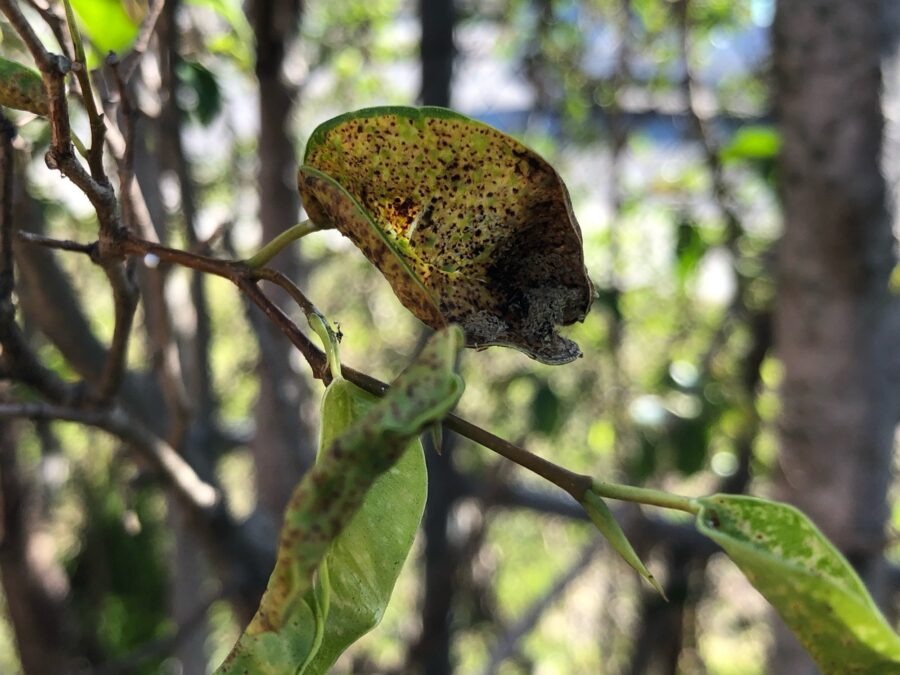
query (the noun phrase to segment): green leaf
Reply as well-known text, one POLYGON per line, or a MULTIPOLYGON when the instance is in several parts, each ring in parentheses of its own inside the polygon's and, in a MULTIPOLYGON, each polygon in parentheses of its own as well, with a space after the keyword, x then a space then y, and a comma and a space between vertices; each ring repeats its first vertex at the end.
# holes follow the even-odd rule
POLYGON ((723 161, 748 160, 771 160, 779 153, 781 145, 781 137, 773 127, 758 125, 749 125, 741 128, 736 132, 729 143, 720 150, 723 161))
POLYGON ((180 85, 179 89, 184 107, 188 112, 195 116, 202 126, 208 126, 217 117, 221 110, 221 91, 216 77, 212 72, 199 62, 191 60, 183 60, 178 65, 178 77, 180 85))
POLYGON ((616 552, 658 592, 665 598, 665 593, 653 574, 648 570, 635 551, 604 500, 592 490, 587 490, 581 504, 592 522, 616 552))
POLYGON ((697 519, 697 528, 718 543, 741 569, 752 583, 778 611, 825 674, 900 672, 900 638, 888 625, 853 568, 806 516, 792 506, 744 496, 716 495, 696 500, 700 507, 697 519))
MULTIPOLYGON (((371 487, 362 506, 346 528, 334 541, 325 559, 331 587, 331 600, 322 642, 311 662, 300 672, 304 675, 325 674, 344 650, 380 622, 402 567, 411 547, 424 510, 427 489, 425 461, 420 441, 414 440, 393 468, 379 477, 371 487)), ((320 447, 327 449, 344 428, 342 423, 359 419, 378 399, 344 380, 339 394, 344 400, 331 410, 330 420, 324 409, 320 447)))
POLYGON ((0 105, 15 109, 23 110, 45 116, 49 114, 48 100, 43 85, 42 79, 39 73, 16 62, 0 58, 0 105))
POLYGON ((72 6, 81 22, 84 32, 98 51, 104 54, 110 51, 123 52, 131 46, 139 33, 139 7, 134 2, 124 3, 120 0, 70 0, 72 6))
MULTIPOLYGON (((383 398, 374 403, 356 420, 357 398, 342 378, 335 379, 326 391, 323 406, 329 434, 338 433, 293 493, 284 517, 276 565, 256 614, 223 665, 216 672, 222 675, 296 673, 313 666, 317 649, 328 649, 321 662, 325 669, 345 643, 372 621, 371 606, 365 618, 351 617, 343 603, 357 601, 340 594, 364 589, 370 562, 358 556, 365 552, 336 550, 337 560, 348 567, 340 570, 329 560, 323 568, 322 563, 343 532, 352 524, 375 481, 395 466, 422 430, 447 415, 461 395, 465 384, 453 370, 464 338, 458 326, 434 334, 416 360, 397 379, 383 398), (332 621, 340 621, 339 631, 331 638, 332 621), (353 423, 339 431, 349 419, 353 423)), ((383 570, 374 583, 373 603, 383 598, 391 572, 383 570)))
POLYGON ((241 0, 188 0, 188 4, 206 8, 214 12, 223 19, 227 25, 227 30, 222 34, 215 36, 203 35, 207 42, 207 49, 212 53, 222 54, 235 60, 242 69, 251 71, 253 64, 253 56, 251 48, 255 40, 252 29, 243 10, 241 0))
POLYGON ((584 266, 581 232, 573 214, 568 193, 559 175, 543 158, 514 139, 482 123, 442 108, 380 107, 345 114, 318 126, 309 140, 298 184, 310 219, 320 227, 335 227, 351 239, 385 276, 403 304, 421 320, 436 329, 455 321, 465 329, 467 346, 507 345, 548 364, 567 363, 581 355, 577 345, 559 335, 556 328, 584 320, 594 294, 584 266))

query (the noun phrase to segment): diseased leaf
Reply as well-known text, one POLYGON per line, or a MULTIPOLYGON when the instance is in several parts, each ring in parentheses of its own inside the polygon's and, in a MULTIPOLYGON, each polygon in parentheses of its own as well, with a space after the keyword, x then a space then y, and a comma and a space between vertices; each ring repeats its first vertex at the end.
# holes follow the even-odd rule
POLYGON ((28 111, 38 115, 45 116, 49 114, 49 106, 41 77, 39 73, 16 62, 0 58, 0 105, 15 109, 28 111))
POLYGON ((577 345, 559 335, 556 327, 582 321, 594 295, 584 266, 581 231, 573 215, 567 189, 554 169, 532 150, 494 128, 442 108, 383 107, 364 109, 338 117, 318 127, 310 138, 298 179, 303 201, 312 221, 321 227, 334 226, 353 241, 388 280, 401 302, 421 320, 435 329, 454 321, 464 327, 467 346, 508 345, 548 364, 566 363, 581 355, 577 345))
MULTIPOLYGON (((416 438, 395 465, 376 480, 367 494, 364 503, 343 532, 333 542, 323 564, 327 566, 331 595, 323 639, 311 662, 299 672, 305 675, 325 674, 345 649, 380 622, 402 567, 411 547, 424 510, 427 491, 425 460, 420 442, 416 438)), ((344 380, 340 394, 344 401, 326 418, 324 408, 320 446, 325 451, 352 421, 359 419, 378 399, 344 380), (346 416, 343 420, 339 413, 342 409, 346 416)))
MULTIPOLYGON (((396 465, 410 444, 425 427, 442 419, 455 405, 465 386, 453 369, 463 341, 462 331, 454 325, 432 337, 416 360, 397 379, 383 399, 373 404, 362 416, 337 436, 296 488, 286 509, 275 568, 255 616, 224 663, 216 672, 222 675, 295 673, 305 666, 312 666, 316 648, 325 649, 329 626, 321 627, 335 611, 338 618, 345 616, 338 607, 338 594, 358 583, 358 577, 339 575, 330 561, 324 569, 320 567, 331 546, 352 522, 377 478, 396 465), (349 578, 348 587, 340 585, 349 578)), ((325 402, 330 420, 350 419, 354 404, 342 379, 335 380, 326 392, 325 402)), ((337 645, 361 625, 348 619, 354 626, 337 637, 337 645)), ((384 576, 377 583, 381 595, 384 576)), ((349 561, 353 558, 341 555, 341 559, 349 561)), ((338 648, 329 644, 329 651, 338 648)))
POLYGON ((792 506, 744 496, 716 495, 696 500, 701 508, 697 518, 698 529, 718 543, 741 569, 752 583, 778 611, 825 674, 875 673, 900 673, 900 637, 888 625, 853 568, 806 516, 792 506))

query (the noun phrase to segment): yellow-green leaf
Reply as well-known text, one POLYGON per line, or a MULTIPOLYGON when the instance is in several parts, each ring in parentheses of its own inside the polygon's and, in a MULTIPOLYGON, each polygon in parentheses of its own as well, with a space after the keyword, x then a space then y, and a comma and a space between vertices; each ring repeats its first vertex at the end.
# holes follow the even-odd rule
POLYGON ((567 189, 557 172, 535 152, 498 130, 454 112, 439 108, 381 107, 345 114, 318 127, 310 137, 298 183, 310 219, 320 227, 334 226, 353 241, 388 280, 401 302, 426 324, 438 328, 454 321, 465 329, 467 346, 508 345, 548 364, 567 363, 581 354, 576 344, 558 334, 557 327, 583 320, 594 294, 584 266, 581 232, 573 214, 567 189))
POLYGON ((105 55, 108 51, 123 52, 131 46, 138 35, 141 17, 146 11, 146 0, 70 0, 71 5, 79 19, 84 32, 100 53, 105 55))
POLYGON ((854 673, 900 673, 900 638, 887 623, 853 568, 806 516, 792 506, 744 496, 716 495, 696 500, 700 507, 697 519, 698 529, 718 543, 741 569, 752 583, 778 611, 825 674, 839 675, 854 673))

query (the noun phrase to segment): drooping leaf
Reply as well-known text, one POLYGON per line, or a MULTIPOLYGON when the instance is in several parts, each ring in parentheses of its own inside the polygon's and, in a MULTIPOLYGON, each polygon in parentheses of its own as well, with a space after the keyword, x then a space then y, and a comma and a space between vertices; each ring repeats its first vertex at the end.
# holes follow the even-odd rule
MULTIPOLYGON (((362 506, 346 528, 333 542, 324 562, 327 567, 331 594, 323 639, 310 663, 300 672, 304 675, 318 675, 326 673, 344 650, 380 622, 403 564, 411 547, 424 510, 427 488, 425 461, 420 442, 416 438, 393 467, 379 477, 371 487, 362 506)), ((345 400, 327 418, 323 407, 322 433, 320 447, 326 451, 348 425, 362 416, 378 399, 344 380, 339 395, 345 400)))
POLYGON ((45 116, 49 114, 49 107, 48 102, 40 74, 35 71, 16 62, 0 58, 0 105, 15 109, 28 111, 36 114, 45 116))
POLYGON ((104 54, 110 51, 120 53, 128 49, 137 37, 139 30, 141 4, 130 0, 127 4, 121 0, 70 0, 72 7, 80 20, 85 33, 98 51, 104 54))
MULTIPOLYGON (((262 675, 292 673, 313 664, 317 650, 327 646, 330 615, 346 616, 339 608, 338 593, 354 589, 353 573, 346 577, 348 586, 339 586, 338 574, 330 562, 321 567, 331 546, 352 522, 376 479, 394 466, 423 429, 443 418, 458 400, 465 385, 453 369, 464 338, 459 328, 452 326, 432 337, 416 360, 398 378, 383 399, 373 404, 361 417, 337 436, 296 488, 285 513, 276 565, 255 617, 217 673, 233 675, 249 673, 262 675)), ((346 388, 336 380, 325 394, 330 417, 348 419, 351 402, 346 395, 346 388)), ((357 631, 360 624, 348 618, 345 623, 357 631)), ((338 637, 337 644, 346 639, 351 630, 338 637)), ((339 559, 350 561, 350 557, 342 555, 339 559)), ((384 590, 378 580, 379 594, 384 590)))
POLYGON ((697 500, 701 508, 697 518, 698 529, 718 543, 754 585, 778 611, 825 674, 874 673, 900 673, 900 638, 887 623, 853 568, 806 516, 792 506, 744 496, 716 495, 697 500))
POLYGON ((453 321, 464 327, 467 346, 508 345, 548 364, 567 363, 581 354, 576 344, 558 335, 557 327, 583 320, 592 300, 592 288, 584 266, 581 232, 573 215, 567 190, 556 170, 530 149, 494 128, 442 108, 383 107, 366 109, 343 115, 321 125, 310 136, 298 185, 311 220, 321 227, 334 226, 353 241, 388 280, 401 302, 426 324, 438 328, 453 321))

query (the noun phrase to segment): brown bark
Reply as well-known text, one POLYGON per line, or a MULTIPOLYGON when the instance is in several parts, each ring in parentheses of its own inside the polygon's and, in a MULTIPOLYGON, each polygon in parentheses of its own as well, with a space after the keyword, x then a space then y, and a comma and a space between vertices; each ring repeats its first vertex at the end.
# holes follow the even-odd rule
MULTIPOLYGON (((248 14, 257 40, 255 69, 259 85, 259 110, 260 128, 258 137, 260 221, 263 242, 270 240, 298 221, 299 201, 295 180, 298 164, 290 122, 297 88, 284 79, 283 67, 286 50, 299 29, 301 10, 300 0, 253 0, 248 7, 248 14)), ((260 390, 255 409, 256 434, 252 449, 255 461, 257 490, 260 505, 273 516, 279 518, 297 481, 315 457, 309 443, 311 434, 302 421, 299 407, 311 397, 298 372, 291 366, 293 349, 288 340, 267 321, 253 321, 260 352, 258 367, 260 390)), ((296 282, 302 273, 297 247, 289 247, 271 264, 296 282)))
MULTIPOLYGON (((774 26, 775 99, 783 142, 779 168, 785 223, 778 264, 778 302, 775 324, 776 346, 783 365, 779 496, 802 508, 845 553, 876 591, 883 546, 893 433, 897 418, 897 395, 884 361, 900 349, 900 334, 889 331, 888 318, 891 301, 887 283, 896 258, 881 163, 884 120, 881 105, 880 35, 884 6, 877 0, 819 0, 779 3, 774 26)), ((773 663, 773 673, 815 672, 809 662, 780 639, 773 663)))
POLYGON ((22 475, 16 455, 16 437, 13 423, 0 420, 0 504, 2 508, 2 534, 0 540, 0 573, 8 614, 14 634, 24 675, 40 675, 68 672, 67 663, 68 643, 63 617, 63 600, 68 587, 65 575, 56 562, 52 548, 46 540, 41 544, 36 528, 33 491, 22 475))

